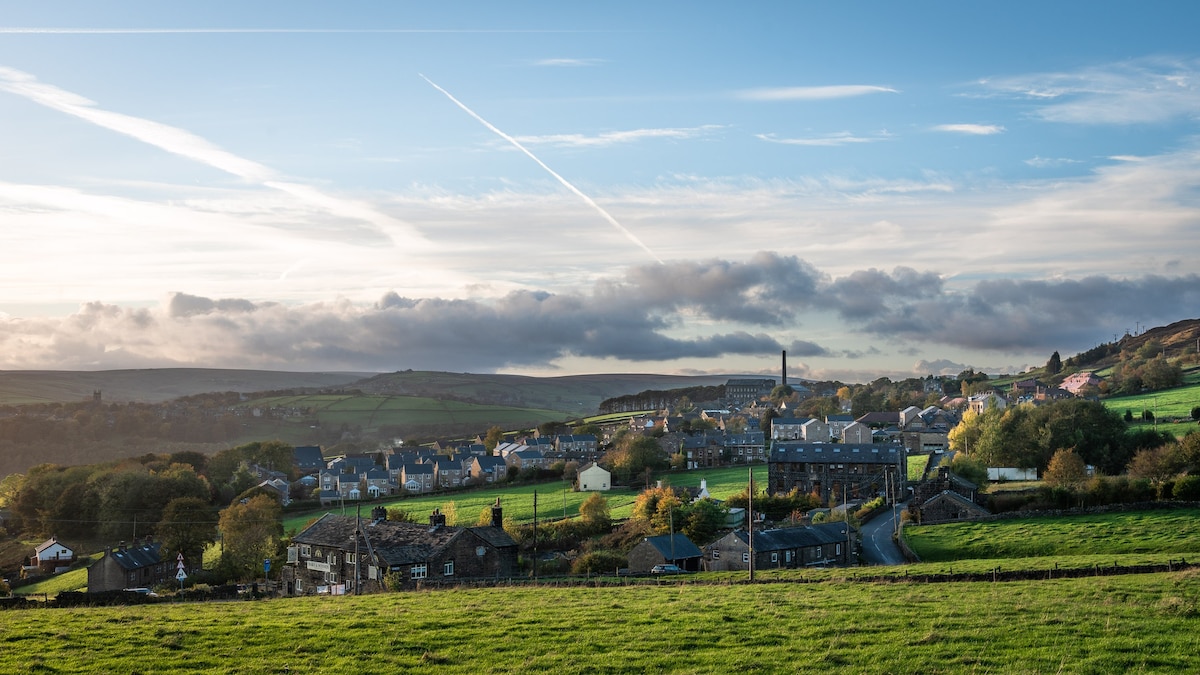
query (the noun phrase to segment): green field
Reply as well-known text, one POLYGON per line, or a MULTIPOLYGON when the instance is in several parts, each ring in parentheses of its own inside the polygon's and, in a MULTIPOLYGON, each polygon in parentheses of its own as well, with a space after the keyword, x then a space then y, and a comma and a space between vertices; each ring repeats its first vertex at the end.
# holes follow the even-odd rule
MULTIPOLYGON (((424 522, 433 508, 443 508, 453 501, 459 525, 474 525, 484 509, 489 508, 500 496, 505 517, 520 523, 533 522, 533 492, 538 493, 538 518, 545 520, 578 516, 579 505, 592 493, 572 491, 570 485, 562 481, 529 485, 505 486, 485 489, 456 491, 388 500, 362 502, 363 516, 368 518, 370 509, 378 505, 407 511, 419 522, 424 522)), ((661 478, 665 483, 682 487, 698 487, 701 479, 706 479, 709 492, 715 499, 723 499, 746 489, 747 467, 729 467, 725 468, 664 474, 661 478)), ((604 493, 614 519, 629 518, 638 490, 617 488, 604 493)), ((341 506, 334 508, 287 515, 284 521, 285 532, 297 531, 311 520, 326 512, 342 513, 341 506)), ((755 480, 762 485, 766 479, 766 465, 754 465, 755 480)), ((347 516, 355 513, 355 504, 347 501, 345 508, 347 516)))
POLYGON ((1130 428, 1155 428, 1171 432, 1180 437, 1193 430, 1200 430, 1199 426, 1190 417, 1192 408, 1200 405, 1200 370, 1193 369, 1187 373, 1185 386, 1161 391, 1106 399, 1102 401, 1106 407, 1123 416, 1127 410, 1131 412, 1136 420, 1130 428), (1143 411, 1153 412, 1157 423, 1142 421, 1141 416, 1143 411))
POLYGON ((337 597, 5 612, 0 628, 0 669, 4 672, 119 673, 645 673, 955 673, 1138 673, 1194 671, 1200 647, 1198 575, 1187 572, 1032 582, 932 584, 884 583, 789 583, 694 585, 671 582, 658 586, 554 588, 511 587, 337 597))
POLYGON ((1174 509, 1060 517, 1041 517, 985 522, 967 522, 905 527, 904 534, 909 544, 921 559, 927 562, 975 559, 1003 559, 1077 555, 1152 554, 1185 555, 1190 559, 1200 559, 1200 509, 1174 509))
POLYGON ((925 454, 918 455, 914 454, 907 457, 907 481, 919 481, 923 480, 926 466, 929 460, 929 455, 925 454))

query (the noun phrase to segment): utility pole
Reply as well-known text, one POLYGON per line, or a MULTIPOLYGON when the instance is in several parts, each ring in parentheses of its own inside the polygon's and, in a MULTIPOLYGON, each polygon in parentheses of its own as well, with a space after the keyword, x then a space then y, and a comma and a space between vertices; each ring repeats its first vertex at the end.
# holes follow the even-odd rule
POLYGON ((537 492, 535 489, 533 493, 533 577, 536 583, 538 576, 537 534, 537 492))
POLYGON ((361 516, 361 499, 358 503, 356 514, 355 539, 355 553, 354 576, 354 594, 360 594, 360 562, 361 516))
POLYGON ((748 494, 747 519, 749 560, 748 566, 749 574, 749 580, 753 582, 755 578, 755 560, 753 540, 753 533, 754 529, 753 520, 754 516, 753 509, 754 483, 753 478, 753 466, 748 468, 748 481, 749 485, 748 494))

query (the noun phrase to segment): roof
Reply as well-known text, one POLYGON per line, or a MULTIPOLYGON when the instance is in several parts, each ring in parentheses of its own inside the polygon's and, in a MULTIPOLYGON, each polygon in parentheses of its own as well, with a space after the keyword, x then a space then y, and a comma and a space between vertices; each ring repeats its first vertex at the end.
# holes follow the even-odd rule
MULTIPOLYGON (((839 543, 848 541, 845 523, 824 523, 808 526, 762 530, 754 532, 754 551, 773 551, 806 548, 839 543)), ((748 533, 742 529, 732 534, 748 544, 748 533)))
POLYGON ((60 546, 68 551, 72 551, 72 548, 58 541, 56 537, 51 537, 50 539, 35 547, 35 554, 39 554, 44 551, 56 545, 60 546))
MULTIPOLYGON (((496 548, 517 545, 501 527, 486 527, 464 528, 448 526, 431 527, 419 524, 384 520, 380 521, 361 521, 361 531, 365 539, 360 539, 361 550, 367 550, 367 538, 371 548, 384 564, 391 565, 400 565, 424 562, 434 557, 457 537, 468 531, 496 548)), ((317 521, 293 537, 293 542, 348 551, 354 550, 357 518, 332 514, 326 514, 317 521)))
POLYGON ((325 462, 320 446, 294 446, 294 461, 296 465, 305 468, 314 468, 324 466, 325 462))
POLYGON ((899 462, 903 450, 902 446, 887 444, 845 444, 786 442, 775 442, 769 456, 769 462, 793 462, 820 463, 843 462, 889 464, 899 462))
POLYGON ((407 476, 410 475, 425 474, 432 475, 434 471, 434 468, 432 464, 419 463, 421 464, 405 464, 401 467, 401 471, 407 476))
POLYGON ((122 550, 114 550, 105 556, 110 557, 125 570, 133 570, 152 566, 161 563, 161 545, 158 541, 122 550))
POLYGON ((684 535, 679 533, 672 535, 661 535, 644 538, 644 541, 652 546, 668 560, 673 560, 702 557, 702 553, 699 548, 684 535))
POLYGON ((954 502, 977 513, 981 513, 985 514, 989 513, 985 508, 956 492, 949 490, 944 490, 924 502, 921 506, 926 507, 939 500, 949 500, 954 502))

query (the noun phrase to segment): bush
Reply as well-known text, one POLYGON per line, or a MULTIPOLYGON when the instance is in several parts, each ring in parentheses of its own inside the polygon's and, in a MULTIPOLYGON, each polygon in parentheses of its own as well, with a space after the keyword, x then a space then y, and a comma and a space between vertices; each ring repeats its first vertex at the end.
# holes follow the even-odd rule
POLYGON ((1200 476, 1194 475, 1188 475, 1182 477, 1175 482, 1173 490, 1173 495, 1174 499, 1182 501, 1200 501, 1200 476))
POLYGON ((627 567, 628 563, 627 557, 619 551, 603 549, 586 553, 575 559, 570 572, 577 575, 594 574, 610 574, 615 573, 617 569, 627 567))

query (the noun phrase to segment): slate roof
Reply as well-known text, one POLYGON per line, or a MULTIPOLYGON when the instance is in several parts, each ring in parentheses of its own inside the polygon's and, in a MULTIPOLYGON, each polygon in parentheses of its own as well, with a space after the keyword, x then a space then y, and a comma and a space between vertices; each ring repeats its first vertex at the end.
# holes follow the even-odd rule
POLYGON ((325 460, 319 446, 294 446, 294 461, 296 465, 302 469, 317 469, 325 466, 325 460))
POLYGON ((122 550, 115 550, 107 554, 119 565, 126 570, 133 570, 153 566, 161 563, 161 545, 158 541, 122 550))
POLYGON ((903 447, 889 444, 844 444, 785 442, 776 441, 770 453, 769 462, 784 462, 827 463, 832 462, 890 464, 898 463, 903 447))
MULTIPOLYGON (((847 541, 846 527, 844 523, 826 523, 808 526, 754 531, 754 551, 775 551, 805 548, 828 545, 847 541)), ((742 529, 733 533, 736 537, 748 543, 748 533, 742 529)))
MULTIPOLYGON (((392 521, 362 521, 362 532, 365 538, 360 540, 360 550, 365 551, 369 548, 387 565, 401 565, 425 562, 447 547, 453 539, 467 532, 473 533, 486 542, 496 547, 517 546, 502 528, 490 527, 463 528, 446 526, 433 527, 418 524, 392 521)), ((293 537, 294 542, 349 551, 353 551, 355 546, 354 535, 356 521, 355 517, 326 514, 317 521, 293 537)))
POLYGON ((676 560, 702 557, 702 551, 689 539, 684 534, 648 536, 644 541, 650 543, 667 560, 676 560), (674 538, 674 554, 672 554, 672 538, 674 538))

